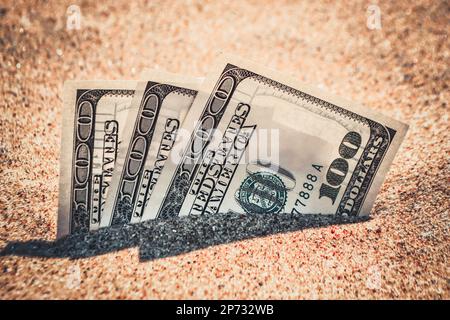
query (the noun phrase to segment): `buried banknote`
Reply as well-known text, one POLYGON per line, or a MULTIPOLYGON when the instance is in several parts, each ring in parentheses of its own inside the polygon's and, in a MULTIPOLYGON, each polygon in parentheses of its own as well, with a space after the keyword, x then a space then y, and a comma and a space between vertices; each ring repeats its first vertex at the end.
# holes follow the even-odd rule
MULTIPOLYGON (((197 92, 191 88, 197 88, 202 79, 181 76, 148 70, 143 76, 154 81, 67 81, 64 88, 64 107, 61 162, 60 191, 57 238, 75 232, 85 232, 109 225, 113 222, 113 207, 116 197, 120 200, 127 199, 127 204, 140 203, 143 186, 148 187, 144 197, 149 197, 151 188, 157 180, 156 173, 162 170, 165 154, 170 152, 171 139, 175 139, 176 131, 190 106, 197 92), (132 174, 140 187, 133 190, 128 189, 129 183, 123 188, 123 173, 130 173, 124 169, 135 168, 133 154, 127 153, 129 147, 143 147, 142 143, 128 144, 135 141, 136 134, 140 136, 139 142, 145 141, 145 153, 142 160, 147 164, 132 174), (152 173, 151 180, 146 180, 149 176, 148 172, 152 173), (146 104, 141 104, 141 100, 145 100, 146 104), (127 160, 129 165, 123 168, 127 160), (175 83, 185 87, 177 87, 175 83)), ((114 222, 119 223, 140 221, 136 215, 134 221, 127 219, 130 209, 129 205, 127 210, 120 210, 114 222)))
POLYGON ((59 198, 57 238, 75 232, 85 232, 98 229, 100 223, 102 207, 107 195, 114 171, 118 148, 120 143, 137 82, 133 81, 66 81, 63 90, 63 115, 61 148, 59 198))
POLYGON ((326 94, 250 62, 231 56, 222 56, 204 82, 180 130, 181 137, 177 140, 153 193, 152 200, 144 209, 144 217, 149 218, 167 218, 180 215, 192 215, 231 212, 258 214, 286 212, 296 214, 311 214, 368 215, 387 171, 407 131, 406 125, 343 99, 326 94))
POLYGON ((111 184, 109 193, 105 203, 100 226, 104 227, 129 223, 137 223, 144 219, 144 209, 152 200, 152 192, 164 168, 165 163, 177 138, 177 133, 185 116, 193 102, 202 79, 178 75, 165 72, 148 70, 143 72, 143 77, 146 81, 139 81, 128 115, 127 124, 124 134, 124 142, 120 147, 115 172, 111 184))

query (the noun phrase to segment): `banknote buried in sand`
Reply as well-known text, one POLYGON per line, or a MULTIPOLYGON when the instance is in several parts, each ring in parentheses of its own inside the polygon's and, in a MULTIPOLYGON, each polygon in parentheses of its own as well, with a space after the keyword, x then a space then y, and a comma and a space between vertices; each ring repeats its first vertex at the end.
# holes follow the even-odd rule
POLYGON ((144 76, 152 81, 69 81, 64 84, 64 108, 60 176, 60 193, 58 219, 58 237, 75 232, 82 232, 98 229, 101 221, 107 225, 113 220, 117 223, 118 218, 113 219, 112 208, 118 203, 120 213, 124 216, 128 216, 131 210, 139 210, 141 190, 146 198, 151 194, 150 190, 156 179, 156 171, 160 172, 164 165, 165 153, 170 151, 171 140, 175 138, 175 131, 183 119, 197 92, 196 88, 202 79, 193 78, 153 71, 145 71, 144 76), (110 192, 113 196, 107 202, 110 192), (124 143, 133 140, 133 144, 124 143))
POLYGON ((64 117, 61 165, 60 204, 58 223, 58 236, 114 225, 183 216, 232 212, 246 214, 275 214, 279 213, 343 215, 355 216, 368 215, 391 163, 407 131, 406 125, 348 101, 319 91, 261 66, 234 56, 221 55, 202 84, 198 79, 148 71, 143 82, 69 82, 64 89, 64 117))

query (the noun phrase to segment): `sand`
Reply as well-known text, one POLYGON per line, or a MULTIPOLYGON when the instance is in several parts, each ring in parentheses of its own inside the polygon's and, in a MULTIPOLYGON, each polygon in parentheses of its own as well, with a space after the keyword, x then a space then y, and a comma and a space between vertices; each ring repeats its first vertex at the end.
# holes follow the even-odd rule
POLYGON ((232 1, 228 2, 180 1, 81 1, 81 30, 66 30, 66 11, 71 2, 7 1, 0 3, 1 92, 0 118, 0 299, 58 298, 85 299, 97 298, 146 299, 176 298, 273 298, 280 299, 339 298, 449 299, 449 195, 450 169, 449 86, 450 80, 448 26, 449 6, 447 1, 423 1, 412 4, 408 1, 377 1, 381 11, 381 30, 371 30, 366 26, 368 1, 336 3, 332 1, 232 1), (153 223, 89 235, 79 235, 55 244, 63 81, 69 79, 135 79, 143 68, 152 67, 197 76, 205 75, 209 65, 221 49, 254 60, 337 95, 362 103, 368 107, 409 124, 410 128, 379 194, 369 221, 300 221, 287 225, 281 217, 268 219, 275 227, 267 229, 261 222, 229 216, 231 233, 213 218, 206 218, 184 227, 182 221, 170 221, 160 225, 153 223), (182 235, 197 234, 191 240, 175 235, 178 231, 182 235), (173 238, 179 246, 166 247, 173 238), (153 247, 148 238, 159 244, 153 247))

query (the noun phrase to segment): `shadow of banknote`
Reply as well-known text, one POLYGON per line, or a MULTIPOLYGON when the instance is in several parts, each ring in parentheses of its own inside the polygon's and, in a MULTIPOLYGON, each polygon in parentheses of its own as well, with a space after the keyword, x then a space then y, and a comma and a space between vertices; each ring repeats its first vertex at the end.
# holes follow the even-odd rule
POLYGON ((81 234, 73 234, 55 241, 46 241, 36 240, 21 242, 9 242, 4 249, 0 252, 0 256, 12 255, 17 256, 42 257, 55 257, 75 259, 91 257, 134 247, 139 247, 140 260, 145 261, 178 255, 212 246, 282 233, 299 231, 310 228, 318 228, 332 225, 356 223, 366 221, 368 217, 344 217, 338 216, 275 214, 271 215, 245 215, 230 213, 210 215, 193 216, 163 220, 153 220, 138 224, 106 228, 93 232, 81 234))

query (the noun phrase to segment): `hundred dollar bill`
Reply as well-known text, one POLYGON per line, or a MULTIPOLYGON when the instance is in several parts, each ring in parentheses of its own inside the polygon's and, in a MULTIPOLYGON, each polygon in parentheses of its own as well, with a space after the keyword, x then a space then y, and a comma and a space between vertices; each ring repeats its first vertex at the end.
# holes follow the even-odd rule
POLYGON ((121 143, 123 130, 126 125, 126 120, 137 82, 133 81, 67 81, 64 86, 63 99, 62 148, 61 146, 59 202, 57 236, 60 237, 75 232, 81 232, 98 229, 104 204, 112 178, 119 146, 121 143))
POLYGON ((143 217, 145 207, 151 200, 152 192, 162 172, 166 161, 177 138, 177 132, 196 95, 202 79, 189 77, 157 71, 146 71, 143 76, 147 81, 140 81, 136 88, 136 93, 131 106, 127 121, 129 125, 124 134, 124 141, 128 141, 120 146, 115 172, 102 216, 101 227, 120 224, 140 222, 143 217))
POLYGON ((184 122, 181 130, 193 132, 188 138, 177 141, 171 154, 179 157, 168 162, 154 190, 152 202, 145 208, 144 215, 153 218, 165 218, 177 216, 233 212, 252 214, 281 213, 306 214, 368 215, 384 178, 407 130, 406 125, 343 99, 326 94, 250 62, 231 56, 222 56, 210 75, 205 80, 184 122))

